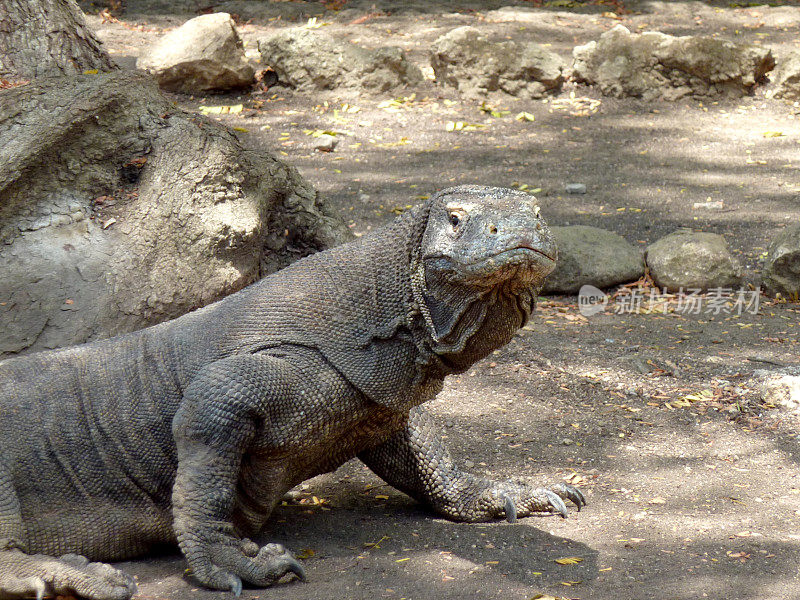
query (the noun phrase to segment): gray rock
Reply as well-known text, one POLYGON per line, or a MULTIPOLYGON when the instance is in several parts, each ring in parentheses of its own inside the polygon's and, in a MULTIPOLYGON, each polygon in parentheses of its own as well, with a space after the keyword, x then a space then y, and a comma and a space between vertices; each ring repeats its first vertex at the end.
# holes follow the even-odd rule
POLYGON ((319 151, 324 152, 331 152, 335 149, 338 144, 338 140, 335 136, 328 134, 324 134, 315 139, 314 148, 319 151))
POLYGON ((674 292, 691 289, 707 290, 720 287, 724 288, 737 286, 741 281, 741 268, 737 261, 731 254, 723 237, 714 233, 696 232, 689 229, 679 229, 648 246, 646 250, 646 260, 650 273, 657 285, 674 292))
POLYGON ((710 37, 694 36, 676 37, 657 32, 632 33, 622 25, 618 25, 601 35, 600 39, 574 49, 573 77, 576 81, 598 85, 604 94, 618 97, 631 96, 652 100, 656 99, 675 100, 687 95, 712 96, 717 95, 740 96, 750 93, 753 86, 764 80, 766 74, 776 65, 770 50, 756 46, 734 43, 710 37))
POLYGON ((578 292, 583 285, 591 285, 602 288, 637 280, 644 274, 644 265, 640 250, 632 246, 622 237, 612 232, 589 226, 550 227, 556 240, 559 254, 556 269, 546 280, 542 293, 549 294, 570 294, 578 292))
POLYGON ((525 7, 510 6, 506 6, 498 9, 486 12, 485 17, 487 22, 512 22, 530 24, 541 24, 543 16, 542 11, 525 7))
POLYGON ((720 200, 714 201, 709 201, 702 202, 694 202, 692 208, 696 209, 720 210, 724 208, 724 201, 720 200))
POLYGON ((777 406, 781 406, 792 411, 800 412, 800 368, 789 368, 776 371, 762 370, 755 370, 749 385, 757 390, 763 402, 777 406))
POLYGON ((137 68, 147 71, 154 75, 162 88, 187 93, 199 93, 245 87, 253 83, 255 71, 246 59, 242 42, 235 28, 232 18, 226 13, 213 13, 194 18, 164 36, 153 46, 145 50, 136 63, 137 68))
POLYGON ((800 294, 800 224, 796 224, 783 230, 769 247, 766 261, 764 274, 762 282, 767 292, 774 295, 780 293, 783 297, 797 301, 800 294))
POLYGON ((396 47, 384 47, 373 50, 365 49, 348 42, 342 42, 324 33, 304 28, 293 28, 284 30, 258 42, 263 64, 272 68, 277 74, 279 83, 289 87, 305 90, 353 89, 378 93, 409 85, 416 85, 424 82, 420 69, 408 61, 403 51, 396 47))
MULTIPOLYGON (((660 368, 653 359, 653 357, 637 353, 630 355, 617 357, 615 361, 636 372, 642 374, 647 374, 655 371, 660 368)), ((634 395, 637 393, 635 388, 622 388, 627 395, 634 395), (633 394, 628 393, 632 389, 633 389, 633 394)))
POLYGON ((577 183, 570 183, 565 186, 566 193, 571 194, 586 194, 587 188, 585 184, 577 183))
POLYGON ((776 98, 780 98, 788 100, 800 100, 800 51, 794 51, 780 61, 774 77, 775 83, 775 87, 772 95, 776 98))
POLYGON ((432 46, 430 58, 437 82, 455 88, 468 97, 485 97, 488 93, 499 91, 521 98, 539 98, 549 91, 559 89, 563 81, 564 63, 559 56, 532 42, 521 43, 512 41, 490 42, 476 27, 464 26, 450 31, 436 40, 432 46))

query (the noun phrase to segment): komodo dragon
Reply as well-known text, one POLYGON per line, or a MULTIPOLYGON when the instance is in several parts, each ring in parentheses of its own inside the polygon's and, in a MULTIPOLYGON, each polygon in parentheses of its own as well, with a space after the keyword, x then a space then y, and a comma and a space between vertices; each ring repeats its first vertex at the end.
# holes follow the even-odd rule
POLYGON ((258 545, 241 536, 258 532, 287 490, 356 456, 387 482, 451 520, 472 522, 542 513, 567 514, 565 499, 580 507, 586 503, 580 491, 561 483, 548 489, 475 477, 456 468, 430 417, 419 406, 440 392, 445 375, 461 372, 508 341, 528 318, 544 278, 554 267, 556 247, 531 195, 501 188, 465 186, 444 190, 383 228, 350 243, 308 257, 216 303, 166 323, 103 341, 0 361, 0 599, 70 593, 95 600, 128 599, 136 589, 130 577, 102 562, 138 557, 157 545, 178 543, 195 578, 206 587, 241 593, 242 582, 267 587, 288 573, 304 579, 302 566, 279 544, 258 545))

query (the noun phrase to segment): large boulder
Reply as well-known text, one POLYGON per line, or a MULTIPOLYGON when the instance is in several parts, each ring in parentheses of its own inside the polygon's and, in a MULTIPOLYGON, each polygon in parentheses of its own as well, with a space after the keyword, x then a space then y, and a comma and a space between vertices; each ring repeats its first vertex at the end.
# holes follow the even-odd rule
POLYGON ((635 281, 644 275, 644 264, 641 251, 631 245, 623 238, 615 233, 594 227, 577 226, 551 227, 558 249, 558 259, 555 271, 546 279, 542 294, 570 294, 577 293, 583 285, 591 285, 598 288, 605 288, 624 283, 635 281))
POLYGON ((795 224, 784 229, 769 246, 762 283, 767 292, 774 295, 780 293, 784 298, 791 299, 796 302, 800 301, 800 224, 795 224))
POLYGON ((774 75, 775 85, 774 89, 772 93, 773 97, 778 98, 795 101, 800 100, 800 51, 794 51, 786 56, 778 63, 778 67, 774 75))
POLYGON ((488 93, 498 91, 514 96, 528 99, 541 97, 549 91, 557 90, 563 82, 563 62, 560 56, 532 42, 516 42, 512 41, 492 42, 477 29, 468 25, 450 31, 437 39, 431 48, 430 59, 437 82, 457 89, 466 96, 476 98, 485 97, 488 93))
POLYGON ((0 355, 64 346, 126 332, 175 317, 235 291, 302 256, 345 240, 349 236, 343 223, 333 215, 296 171, 267 153, 247 150, 232 131, 205 117, 181 111, 161 95, 149 76, 120 72, 39 81, 0 92, 0 333, 0 355))
POLYGON ((277 75, 279 84, 302 90, 352 89, 379 93, 405 86, 423 83, 423 75, 419 68, 408 61, 403 51, 396 47, 382 47, 371 51, 348 42, 342 42, 324 33, 302 27, 283 30, 266 39, 259 40, 258 45, 264 66, 271 67, 277 75))
POLYGON ((254 82, 254 70, 245 57, 243 45, 230 15, 226 13, 213 13, 194 18, 160 38, 152 47, 145 49, 137 61, 137 68, 148 71, 155 76, 161 87, 168 90, 189 93, 202 93, 210 91, 219 91, 245 87, 254 82))
POLYGON ((486 11, 485 18, 486 22, 505 23, 517 23, 529 25, 536 24, 540 24, 554 13, 548 12, 544 12, 540 9, 518 6, 505 6, 494 10, 486 11))
POLYGON ((573 77, 576 81, 597 85, 604 94, 618 97, 631 96, 651 100, 656 99, 675 100, 687 95, 710 96, 716 95, 737 96, 748 94, 756 84, 764 80, 766 74, 776 65, 770 50, 753 45, 739 44, 710 37, 696 36, 675 37, 658 32, 632 33, 622 25, 618 25, 601 35, 600 39, 574 49, 573 77))
POLYGON ((690 229, 679 229, 648 246, 646 250, 646 262, 653 279, 658 286, 672 292, 686 291, 695 289, 706 290, 717 288, 731 288, 741 283, 741 266, 731 254, 722 235, 704 232, 695 232, 690 229))

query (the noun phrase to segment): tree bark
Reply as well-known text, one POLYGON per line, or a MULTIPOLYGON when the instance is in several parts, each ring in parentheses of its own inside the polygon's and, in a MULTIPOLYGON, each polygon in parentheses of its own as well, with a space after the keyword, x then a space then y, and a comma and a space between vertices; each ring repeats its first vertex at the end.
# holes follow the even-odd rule
POLYGON ((138 73, 118 72, 43 79, 0 92, 0 360, 8 354, 66 346, 131 331, 172 318, 225 296, 305 255, 349 239, 349 230, 297 171, 268 153, 244 148, 235 132, 206 117, 181 111, 162 95, 152 79, 138 73))
POLYGON ((88 28, 83 15, 74 0, 1 0, 0 5, 0 78, 11 79, 30 79, 45 76, 78 74, 88 70, 108 71, 115 66, 107 53, 101 48, 101 43, 88 28))

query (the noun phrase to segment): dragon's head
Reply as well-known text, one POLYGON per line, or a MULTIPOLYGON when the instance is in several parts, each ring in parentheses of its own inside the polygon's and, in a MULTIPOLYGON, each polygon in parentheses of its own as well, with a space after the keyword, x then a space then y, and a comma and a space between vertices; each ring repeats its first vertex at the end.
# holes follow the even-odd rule
POLYGON ((440 277, 454 284, 460 283, 471 286, 492 287, 506 282, 513 287, 539 288, 545 278, 555 267, 557 251, 553 237, 539 212, 539 207, 534 197, 524 192, 503 188, 475 186, 460 186, 443 190, 432 197, 430 211, 423 239, 420 257, 428 277, 440 277))
POLYGON ((553 237, 541 216, 535 198, 523 192, 501 188, 474 186, 460 186, 443 190, 430 198, 424 232, 412 264, 412 288, 416 302, 440 351, 452 354, 464 351, 463 364, 467 364, 506 342, 517 328, 523 326, 534 306, 536 297, 546 276, 555 268, 557 252, 553 237))

